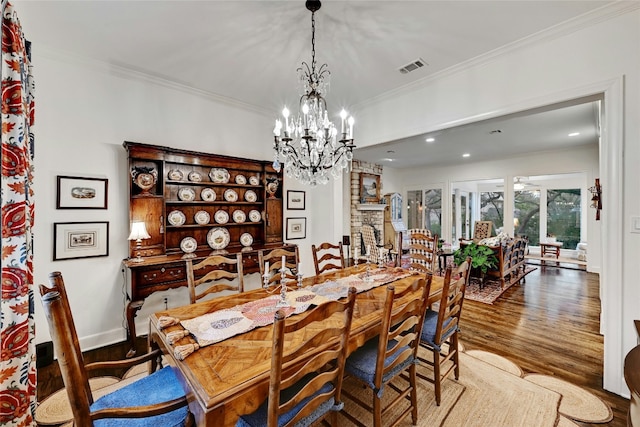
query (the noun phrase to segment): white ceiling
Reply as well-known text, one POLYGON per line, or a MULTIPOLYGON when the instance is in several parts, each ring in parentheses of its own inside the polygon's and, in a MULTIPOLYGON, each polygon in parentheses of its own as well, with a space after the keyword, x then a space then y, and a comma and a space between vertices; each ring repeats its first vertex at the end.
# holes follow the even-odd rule
MULTIPOLYGON (((215 96, 234 100, 275 117, 285 103, 291 107, 297 103, 296 70, 300 63, 311 59, 311 15, 301 0, 291 1, 97 1, 13 0, 27 38, 33 43, 33 62, 37 65, 40 52, 59 53, 85 57, 170 80, 215 96)), ((316 15, 316 58, 319 64, 327 63, 331 72, 331 88, 327 97, 329 106, 336 114, 343 106, 357 116, 358 107, 375 97, 562 24, 577 23, 588 13, 596 14, 613 2, 592 0, 526 1, 513 0, 489 1, 325 1, 316 15), (420 57, 429 65, 408 74, 400 74, 397 69, 420 57)), ((424 136, 381 147, 359 150, 355 157, 374 161, 388 157, 387 149, 395 150, 398 158, 394 166, 412 166, 420 159, 459 160, 462 151, 487 156, 521 153, 532 147, 556 147, 560 144, 594 143, 596 125, 592 108, 582 107, 572 112, 539 114, 529 120, 512 118, 471 129, 464 128, 446 136, 440 135, 427 156, 408 148, 423 149, 424 136), (571 139, 561 138, 568 128, 580 128, 582 138, 571 139), (502 134, 485 135, 494 128, 502 129, 502 134), (540 129, 548 130, 547 134, 537 134, 540 129)))

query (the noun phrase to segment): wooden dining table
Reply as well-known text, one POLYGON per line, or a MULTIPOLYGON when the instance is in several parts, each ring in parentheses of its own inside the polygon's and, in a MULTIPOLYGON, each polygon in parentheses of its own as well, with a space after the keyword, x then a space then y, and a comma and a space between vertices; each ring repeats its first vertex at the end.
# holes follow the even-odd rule
MULTIPOLYGON (((272 339, 272 325, 260 327, 199 349, 182 360, 176 357, 173 351, 174 345, 195 343, 193 337, 185 337, 173 345, 168 342, 166 333, 182 329, 181 324, 161 329, 158 321, 163 315, 185 320, 260 299, 273 294, 262 288, 241 293, 225 296, 202 302, 159 312, 150 316, 149 347, 161 349, 165 356, 165 362, 173 366, 185 390, 191 411, 198 426, 233 426, 240 415, 254 412, 267 397, 271 363, 272 339)), ((379 334, 380 322, 386 294, 386 286, 379 286, 357 295, 349 340, 349 352, 359 347, 369 339, 379 334)), ((305 287, 363 272, 366 266, 361 265, 306 278, 302 282, 305 287)), ((444 278, 433 276, 428 303, 439 301, 444 278)), ((403 290, 417 278, 415 274, 392 282, 397 291, 403 290)))

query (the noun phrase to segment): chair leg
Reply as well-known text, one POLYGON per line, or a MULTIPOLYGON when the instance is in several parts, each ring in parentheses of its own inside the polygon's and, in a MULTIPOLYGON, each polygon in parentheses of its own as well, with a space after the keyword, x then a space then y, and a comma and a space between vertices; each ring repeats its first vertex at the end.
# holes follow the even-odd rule
POLYGON ((454 365, 454 371, 455 379, 458 380, 459 378, 459 357, 458 334, 457 332, 452 335, 450 342, 449 352, 454 351, 453 358, 452 358, 454 365))
POLYGON ((372 389, 374 409, 373 407, 373 409, 374 427, 382 427, 382 413, 381 400, 372 389))
POLYGON ((436 405, 440 407, 441 397, 441 387, 440 364, 440 354, 438 350, 433 349, 433 359, 434 363, 433 367, 434 371, 434 385, 436 401, 436 405))
POLYGON ((409 374, 409 378, 411 389, 410 395, 411 399, 412 410, 411 415, 412 413, 412 423, 414 426, 417 425, 418 418, 417 399, 417 389, 416 370, 416 366, 415 364, 410 367, 409 374))

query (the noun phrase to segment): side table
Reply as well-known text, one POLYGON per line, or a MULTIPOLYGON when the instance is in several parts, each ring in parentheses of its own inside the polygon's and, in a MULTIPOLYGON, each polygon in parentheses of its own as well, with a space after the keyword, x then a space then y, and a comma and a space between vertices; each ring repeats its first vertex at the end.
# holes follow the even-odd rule
MULTIPOLYGON (((541 254, 542 259, 540 263, 545 264, 544 256, 548 255, 555 256, 556 260, 558 259, 560 254, 560 250, 563 246, 563 242, 540 242, 541 254)), ((559 264, 557 260, 555 265, 559 264)))
POLYGON ((455 255, 455 251, 450 251, 446 252, 444 251, 440 251, 442 252, 438 252, 438 262, 439 274, 442 275, 445 268, 446 268, 447 264, 447 258, 455 255))

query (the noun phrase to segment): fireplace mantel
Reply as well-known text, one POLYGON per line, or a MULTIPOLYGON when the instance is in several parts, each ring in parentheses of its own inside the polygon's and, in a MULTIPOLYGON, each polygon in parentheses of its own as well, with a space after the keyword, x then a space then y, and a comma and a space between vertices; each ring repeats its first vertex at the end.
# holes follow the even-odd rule
POLYGON ((366 204, 358 204, 357 206, 357 210, 364 211, 383 211, 387 205, 385 204, 378 204, 368 203, 366 204))

